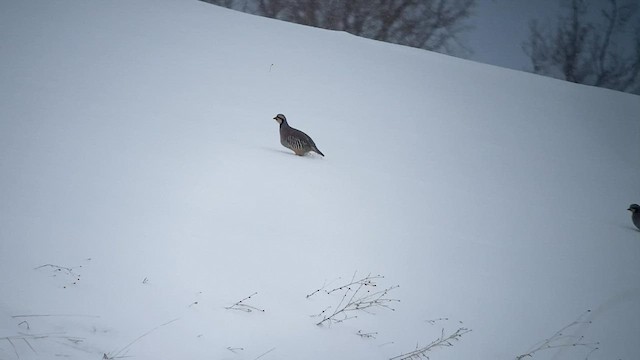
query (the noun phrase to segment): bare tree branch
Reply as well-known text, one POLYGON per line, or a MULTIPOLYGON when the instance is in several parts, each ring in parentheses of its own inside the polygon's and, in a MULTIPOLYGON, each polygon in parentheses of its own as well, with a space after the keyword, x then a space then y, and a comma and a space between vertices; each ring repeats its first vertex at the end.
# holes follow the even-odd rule
POLYGON ((257 0, 253 1, 201 0, 211 3, 255 14, 316 27, 344 31, 363 37, 451 54, 459 53, 466 56, 470 51, 463 45, 459 35, 471 28, 463 23, 471 15, 475 6, 475 0, 293 0, 257 0))
POLYGON ((588 20, 589 9, 585 0, 570 0, 567 7, 569 16, 560 17, 554 30, 543 30, 535 20, 530 25, 530 33, 528 41, 523 44, 523 49, 530 59, 534 73, 560 78, 573 82, 640 94, 640 27, 635 31, 631 45, 627 39, 629 32, 628 26, 637 13, 638 5, 632 2, 620 4, 618 0, 608 0, 606 8, 600 11, 600 24, 588 20))

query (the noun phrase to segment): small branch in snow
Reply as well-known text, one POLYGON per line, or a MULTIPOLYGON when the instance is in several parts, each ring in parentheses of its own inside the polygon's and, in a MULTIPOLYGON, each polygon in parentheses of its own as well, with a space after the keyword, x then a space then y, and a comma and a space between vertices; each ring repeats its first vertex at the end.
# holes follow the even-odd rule
POLYGON ((389 359, 390 360, 406 360, 429 359, 427 353, 436 348, 441 347, 452 347, 455 341, 459 341, 462 336, 472 330, 465 328, 460 328, 453 333, 445 337, 444 329, 442 329, 440 337, 425 346, 416 345, 416 349, 412 351, 405 353, 389 359))
POLYGON ((272 348, 264 353, 253 359, 253 360, 257 360, 270 353, 276 349, 275 347, 273 348, 272 348))
MULTIPOLYGON (((66 267, 53 264, 45 264, 34 268, 34 270, 39 270, 45 268, 51 268, 53 272, 53 277, 56 277, 60 273, 65 275, 71 279, 72 285, 76 285, 81 279, 81 275, 74 270, 77 268, 82 268, 82 265, 75 267, 66 267)), ((63 286, 64 289, 68 286, 63 286)))
POLYGON ((381 275, 370 276, 372 274, 368 274, 367 276, 360 279, 356 280, 357 270, 353 275, 350 283, 340 286, 326 292, 328 295, 334 292, 343 290, 348 289, 353 286, 359 285, 375 287, 378 285, 374 281, 379 279, 383 279, 385 277, 381 275))
MULTIPOLYGON (((316 325, 330 324, 342 322, 357 317, 357 315, 350 315, 353 313, 365 312, 369 313, 373 308, 385 308, 394 311, 395 309, 391 307, 391 303, 399 302, 400 300, 387 297, 390 291, 400 286, 392 286, 379 291, 374 290, 377 285, 375 280, 385 278, 381 275, 371 276, 370 274, 360 279, 356 279, 356 274, 355 272, 350 282, 346 284, 324 292, 328 295, 335 293, 343 293, 337 305, 330 311, 333 307, 327 307, 314 317, 323 317, 316 325)), ((318 292, 317 291, 311 294, 312 295, 318 292)))
POLYGON ((128 344, 124 347, 117 351, 112 355, 107 354, 105 353, 103 357, 103 359, 110 360, 123 357, 121 354, 126 351, 133 345, 140 340, 160 328, 170 324, 180 319, 176 318, 160 325, 146 332, 135 339, 128 344))
POLYGON ((93 315, 75 314, 22 314, 20 315, 13 315, 12 318, 16 318, 35 317, 79 317, 96 318, 100 318, 100 316, 93 315))
POLYGON ((4 340, 8 342, 12 348, 16 356, 16 358, 20 359, 19 351, 16 345, 15 341, 20 341, 24 342, 27 346, 33 353, 37 353, 33 346, 32 347, 31 341, 35 341, 45 339, 60 339, 69 341, 76 345, 85 340, 84 338, 69 336, 64 335, 64 333, 33 334, 23 334, 21 333, 18 335, 4 337, 0 337, 0 341, 4 340))
POLYGON ((357 330, 359 331, 355 334, 357 335, 364 339, 374 339, 377 337, 378 333, 379 332, 362 332, 362 330, 357 330))
POLYGON ((315 290, 307 295, 306 296, 307 299, 313 296, 318 293, 324 291, 325 293, 329 293, 325 290, 326 288, 326 287, 338 280, 342 279, 341 278, 337 278, 328 283, 327 283, 326 279, 325 281, 321 287, 315 290))
POLYGON ((565 347, 585 347, 591 350, 587 356, 587 359, 594 351, 598 350, 599 342, 592 343, 584 341, 584 336, 567 335, 565 332, 570 329, 579 325, 588 325, 593 322, 583 320, 584 317, 592 311, 588 310, 583 313, 574 321, 557 331, 550 337, 533 345, 530 350, 523 354, 515 357, 516 360, 521 360, 528 357, 533 357, 534 354, 540 351, 565 347))
POLYGON ((244 350, 244 348, 232 348, 231 346, 227 346, 227 350, 231 351, 232 353, 237 354, 239 350, 240 351, 244 350))
MULTIPOLYGON (((61 266, 52 264, 44 264, 33 269, 36 270, 47 267, 52 267, 53 271, 62 272, 74 277, 78 275, 72 270, 75 268, 65 267, 61 266)), ((78 266, 81 267, 83 266, 78 266)))
POLYGON ((435 325, 438 322, 443 321, 447 321, 450 319, 448 318, 436 318, 438 319, 425 320, 425 322, 431 325, 435 325))
MULTIPOLYGON (((194 301, 190 304, 189 305, 188 307, 193 307, 191 306, 197 305, 200 303, 198 302, 200 301, 196 300, 194 301)), ((202 293, 200 290, 195 296, 197 298, 199 298, 202 293)))
POLYGON ((225 309, 230 310, 236 310, 249 313, 250 312, 254 311, 265 312, 265 310, 264 309, 260 309, 251 305, 244 303, 245 301, 250 299, 259 293, 255 292, 254 293, 238 301, 232 305, 227 307, 225 307, 225 309))

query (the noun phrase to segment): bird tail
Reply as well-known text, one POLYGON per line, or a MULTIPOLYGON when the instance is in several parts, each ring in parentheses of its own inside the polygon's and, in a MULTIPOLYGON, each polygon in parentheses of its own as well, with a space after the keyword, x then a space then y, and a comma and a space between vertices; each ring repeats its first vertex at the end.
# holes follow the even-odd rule
POLYGON ((315 146, 313 150, 320 155, 324 157, 325 155, 316 147, 315 146))

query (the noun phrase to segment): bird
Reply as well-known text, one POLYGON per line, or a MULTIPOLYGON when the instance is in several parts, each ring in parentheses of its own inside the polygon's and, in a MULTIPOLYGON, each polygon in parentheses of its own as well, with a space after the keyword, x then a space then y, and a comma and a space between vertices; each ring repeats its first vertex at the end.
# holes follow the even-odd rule
POLYGON ((312 139, 308 135, 301 131, 290 126, 289 125, 284 114, 277 114, 273 119, 279 123, 280 141, 283 146, 292 150, 296 155, 301 156, 305 155, 307 153, 312 151, 324 157, 324 155, 317 147, 312 139))
POLYGON ((635 226, 640 230, 640 206, 637 204, 631 204, 628 209, 628 210, 632 212, 632 220, 635 226))

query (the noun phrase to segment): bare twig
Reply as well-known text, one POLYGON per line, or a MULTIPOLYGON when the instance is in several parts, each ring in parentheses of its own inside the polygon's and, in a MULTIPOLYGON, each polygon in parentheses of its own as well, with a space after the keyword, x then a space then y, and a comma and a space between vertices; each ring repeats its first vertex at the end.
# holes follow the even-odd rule
POLYGON ((450 347, 454 345, 454 341, 459 341, 462 336, 472 330, 465 328, 460 328, 453 333, 445 337, 444 329, 443 328, 439 338, 433 341, 426 346, 422 346, 416 345, 416 349, 412 351, 405 353, 389 359, 390 360, 408 360, 425 359, 429 359, 427 353, 435 348, 442 347, 450 347))
POLYGON ((359 331, 355 334, 357 335, 364 339, 374 339, 377 337, 378 333, 379 332, 371 332, 365 333, 367 332, 362 332, 362 330, 357 330, 359 331))
MULTIPOLYGON (((54 271, 63 272, 71 276, 76 276, 76 274, 73 270, 73 268, 60 266, 59 265, 49 264, 44 264, 33 269, 36 270, 46 267, 52 267, 54 271)), ((78 266, 81 267, 83 266, 78 266)))
POLYGON ((160 325, 146 332, 135 339, 121 349, 117 351, 112 355, 104 354, 104 359, 109 359, 109 360, 117 358, 119 358, 121 354, 129 349, 130 347, 143 338, 148 335, 160 328, 164 326, 168 325, 180 319, 176 318, 160 325))
POLYGON ((307 299, 311 297, 319 292, 323 291, 326 287, 327 286, 326 279, 324 283, 321 288, 319 288, 306 295, 306 297, 307 299))
POLYGON ((7 340, 13 349, 15 354, 18 359, 20 359, 20 357, 16 347, 9 337, 4 338, 7 340))
POLYGON ((338 280, 342 279, 340 278, 338 278, 333 280, 328 283, 327 283, 326 279, 325 281, 321 287, 315 290, 306 296, 307 299, 313 296, 318 293, 324 291, 325 293, 329 293, 325 290, 326 288, 326 287, 335 282, 338 280))
POLYGON ((245 312, 249 313, 255 310, 261 312, 265 312, 265 310, 244 303, 245 301, 250 299, 259 293, 255 292, 254 293, 238 301, 232 305, 227 307, 225 307, 225 309, 230 310, 236 310, 245 312))
POLYGON ((245 348, 237 347, 227 347, 227 351, 228 350, 234 353, 237 353, 237 351, 243 351, 244 349, 245 348))
POLYGON ((21 339, 23 340, 33 353, 36 353, 36 351, 31 344, 26 338, 21 339))
POLYGON ((80 317, 95 318, 99 318, 100 316, 93 315, 77 314, 22 314, 20 315, 13 315, 12 318, 16 318, 35 317, 80 317))
POLYGON ((36 353, 35 349, 32 345, 30 341, 40 340, 47 339, 62 339, 70 341, 76 344, 80 342, 84 341, 84 338, 68 336, 63 333, 56 333, 34 334, 26 334, 20 333, 16 335, 4 337, 0 337, 0 341, 5 340, 9 343, 13 350, 17 358, 20 359, 20 356, 16 345, 14 341, 21 341, 25 343, 29 348, 32 352, 36 353))
MULTIPOLYGON (((71 279, 72 285, 76 285, 81 279, 81 275, 75 272, 75 268, 82 268, 82 265, 75 267, 66 267, 53 264, 45 264, 34 268, 34 270, 37 270, 48 267, 52 268, 54 273, 53 276, 54 277, 59 273, 65 274, 67 276, 71 279)), ((63 287, 66 288, 66 286, 63 287)))
POLYGON ((337 292, 342 292, 342 296, 336 307, 331 311, 332 307, 328 307, 315 316, 323 318, 315 325, 338 323, 358 316, 351 313, 365 312, 369 313, 374 308, 385 308, 394 311, 390 304, 401 300, 388 297, 389 292, 398 287, 397 285, 376 292, 373 288, 378 287, 374 280, 385 278, 381 275, 371 276, 370 274, 365 277, 356 280, 356 274, 355 272, 350 282, 346 284, 324 292, 328 295, 337 292))
POLYGON ((528 357, 533 357, 534 354, 540 351, 565 347, 575 347, 579 346, 591 349, 587 358, 593 351, 598 350, 598 342, 593 343, 585 342, 583 336, 566 335, 565 332, 570 329, 579 325, 591 324, 591 321, 587 321, 581 320, 592 310, 588 310, 583 313, 574 321, 557 331, 550 337, 533 345, 530 350, 523 354, 515 357, 516 360, 521 360, 528 357))
POLYGON ((438 319, 434 319, 426 320, 424 321, 431 325, 435 325, 437 323, 435 322, 443 321, 447 321, 450 319, 448 318, 436 318, 438 319))
POLYGON ((592 353, 600 349, 597 347, 596 347, 594 348, 589 352, 585 358, 585 360, 588 360, 592 353))
POLYGON ((276 349, 275 347, 273 348, 272 348, 264 353, 260 355, 254 359, 252 360, 256 360, 268 354, 276 349))
POLYGON ((337 291, 348 289, 353 286, 360 285, 376 287, 377 285, 374 281, 379 279, 383 279, 385 276, 378 275, 372 276, 369 273, 367 276, 360 279, 356 280, 357 270, 353 275, 350 283, 343 285, 328 291, 326 291, 327 295, 337 291))

